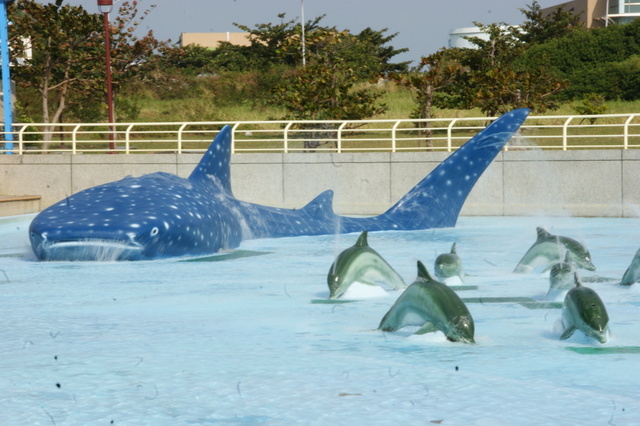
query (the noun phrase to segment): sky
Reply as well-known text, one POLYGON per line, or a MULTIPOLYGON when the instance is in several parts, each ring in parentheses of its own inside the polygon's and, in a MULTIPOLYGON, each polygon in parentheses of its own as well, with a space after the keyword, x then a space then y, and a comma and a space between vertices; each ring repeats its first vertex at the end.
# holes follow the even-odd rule
MULTIPOLYGON (((378 31, 388 27, 388 34, 399 33, 389 44, 397 49, 408 48, 409 52, 395 57, 394 61, 415 61, 434 52, 443 47, 448 47, 448 34, 451 29, 473 26, 474 20, 483 24, 502 23, 516 25, 523 22, 524 16, 520 10, 532 4, 533 0, 413 0, 302 0, 139 0, 141 10, 154 4, 157 5, 142 23, 141 28, 145 31, 152 29, 157 39, 178 42, 181 32, 233 32, 240 31, 233 22, 253 28, 258 24, 279 22, 278 14, 285 13, 287 20, 300 18, 303 5, 305 22, 325 14, 320 25, 335 26, 341 30, 347 29, 356 34, 368 27, 378 31)), ((81 5, 91 12, 98 11, 97 0, 67 0, 68 4, 81 5)), ((543 9, 563 2, 559 0, 537 0, 543 9)), ((115 0, 115 6, 122 0, 115 0)), ((46 4, 50 1, 39 1, 46 4)))

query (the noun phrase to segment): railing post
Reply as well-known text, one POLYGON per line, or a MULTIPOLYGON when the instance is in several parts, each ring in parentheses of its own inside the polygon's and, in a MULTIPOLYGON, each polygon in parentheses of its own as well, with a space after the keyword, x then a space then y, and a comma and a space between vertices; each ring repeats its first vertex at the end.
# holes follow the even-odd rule
POLYGON ((130 152, 130 133, 135 124, 134 123, 130 123, 125 132, 125 154, 129 154, 130 152))
POLYGON ((342 131, 345 126, 346 126, 347 122, 345 120, 338 128, 338 132, 336 145, 337 153, 341 153, 342 151, 342 131))
POLYGON ((79 124, 75 126, 72 131, 72 154, 74 154, 74 156, 77 152, 77 133, 78 129, 83 125, 79 124))
POLYGON ((235 153, 235 134, 237 129, 240 125, 241 124, 240 122, 236 122, 232 127, 231 140, 231 152, 232 154, 235 153))
POLYGON ((571 122, 573 117, 571 116, 566 119, 563 125, 563 137, 562 142, 563 140, 562 150, 565 151, 567 150, 568 142, 568 126, 570 122, 571 122))
POLYGON ((632 121, 636 114, 631 114, 627 120, 626 120, 624 125, 623 142, 623 149, 627 150, 628 149, 629 139, 629 126, 631 121, 632 121))
POLYGON ((183 138, 183 132, 189 123, 183 123, 179 128, 178 130, 177 151, 178 154, 182 154, 183 138))
POLYGON ((456 118, 453 118, 448 127, 447 128, 447 152, 451 152, 452 150, 452 129, 455 124, 456 124, 457 120, 456 118))
POLYGON ((397 129, 401 122, 399 119, 398 121, 396 121, 392 127, 391 138, 391 152, 396 152, 397 150, 397 129))
POLYGON ((18 155, 22 155, 23 154, 24 146, 24 133, 26 130, 28 126, 24 125, 23 127, 22 125, 18 133, 18 155))
POLYGON ((288 122, 284 129, 283 152, 284 154, 288 153, 288 137, 290 128, 293 124, 293 122, 288 122))

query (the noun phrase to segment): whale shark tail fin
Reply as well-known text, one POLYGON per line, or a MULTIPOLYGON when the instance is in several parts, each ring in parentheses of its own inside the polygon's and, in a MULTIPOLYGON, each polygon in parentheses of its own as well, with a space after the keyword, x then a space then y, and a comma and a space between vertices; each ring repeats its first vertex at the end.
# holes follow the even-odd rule
POLYGON ((501 116, 463 145, 438 166, 386 212, 382 216, 399 224, 402 229, 424 229, 434 227, 451 227, 455 225, 460 211, 468 195, 481 175, 505 145, 518 130, 528 115, 529 109, 524 108, 515 110, 501 116))
POLYGON ((216 136, 199 163, 188 178, 192 182, 210 182, 212 181, 224 191, 231 195, 230 167, 231 147, 231 143, 232 135, 231 126, 225 125, 216 136))

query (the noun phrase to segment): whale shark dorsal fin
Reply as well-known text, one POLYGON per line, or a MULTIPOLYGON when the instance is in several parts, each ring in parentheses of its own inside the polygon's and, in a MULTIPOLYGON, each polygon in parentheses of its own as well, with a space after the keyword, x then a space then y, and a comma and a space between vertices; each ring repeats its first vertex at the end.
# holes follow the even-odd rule
POLYGON ((420 261, 417 262, 418 274, 418 279, 422 279, 426 281, 435 281, 428 271, 424 264, 420 261))
POLYGON ((368 247, 367 234, 368 233, 367 231, 363 231, 359 237, 355 245, 355 246, 360 247, 368 247))
POLYGON ((540 241, 545 239, 551 236, 551 234, 543 228, 541 227, 537 227, 537 240, 540 241))
POLYGON ((456 244, 455 241, 452 245, 451 249, 450 254, 457 254, 456 249, 456 244))
POLYGON ((320 194, 300 210, 312 216, 322 217, 326 219, 335 216, 332 208, 333 196, 334 194, 332 190, 327 190, 320 194))
POLYGON ((211 181, 231 195, 230 165, 231 151, 232 127, 226 124, 216 136, 199 163, 188 178, 192 182, 204 182, 211 181))

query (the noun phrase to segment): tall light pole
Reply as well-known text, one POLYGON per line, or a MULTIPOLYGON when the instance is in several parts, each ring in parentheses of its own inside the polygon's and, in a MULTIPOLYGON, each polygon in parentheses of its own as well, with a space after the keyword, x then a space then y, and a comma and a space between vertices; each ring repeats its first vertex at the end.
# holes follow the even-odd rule
POLYGON ((109 14, 112 10, 113 6, 113 0, 97 0, 98 7, 103 16, 104 27, 105 45, 106 78, 107 105, 108 109, 108 120, 110 124, 110 128, 109 137, 110 141, 109 146, 110 149, 115 149, 114 132, 113 124, 115 121, 113 106, 112 86, 111 67, 110 35, 109 22, 109 14))
POLYGON ((302 62, 304 68, 306 65, 305 36, 305 30, 304 9, 304 0, 301 0, 301 42, 302 58, 302 62))
POLYGON ((6 8, 6 2, 9 0, 0 0, 0 50, 2 78, 3 105, 4 111, 4 131, 5 149, 7 154, 12 154, 13 146, 12 121, 13 121, 12 112, 11 86, 8 37, 8 22, 6 8))

